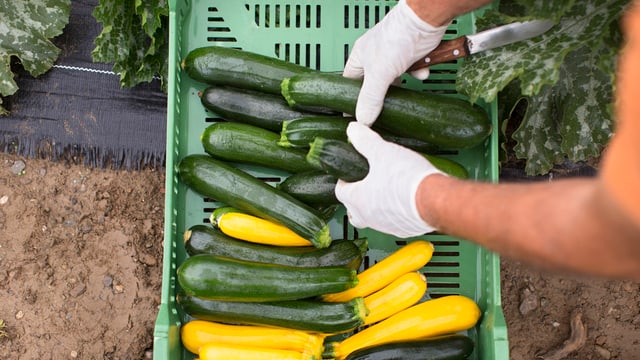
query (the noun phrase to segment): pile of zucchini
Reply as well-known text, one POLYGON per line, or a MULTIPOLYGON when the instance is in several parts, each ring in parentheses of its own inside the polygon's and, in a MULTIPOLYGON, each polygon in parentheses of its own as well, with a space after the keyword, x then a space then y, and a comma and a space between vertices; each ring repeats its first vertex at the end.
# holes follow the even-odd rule
MULTIPOLYGON (((348 143, 345 130, 349 121, 341 113, 353 113, 360 83, 337 75, 322 73, 283 61, 240 50, 213 46, 192 50, 181 64, 186 75, 207 85, 200 95, 203 106, 226 120, 209 125, 200 137, 204 153, 184 156, 177 165, 178 178, 193 191, 226 205, 212 212, 210 225, 195 225, 184 232, 184 244, 188 257, 177 269, 178 289, 176 299, 184 312, 194 319, 181 326, 182 345, 201 359, 398 359, 402 358, 463 359, 473 353, 474 345, 469 337, 453 334, 474 327, 481 313, 474 301, 462 296, 448 296, 426 301, 426 278, 417 271, 426 265, 434 252, 431 242, 415 240, 367 269, 360 271, 367 249, 367 239, 331 239, 328 223, 339 204, 333 192, 338 178, 356 182, 368 173, 368 162, 348 143), (274 187, 239 169, 235 163, 248 163, 288 172, 286 180, 274 187)), ((463 165, 431 154, 441 148, 463 148, 480 144, 492 130, 485 112, 463 101, 398 88, 391 90, 375 129, 386 139, 419 151, 445 172, 463 178, 468 176, 463 165)))

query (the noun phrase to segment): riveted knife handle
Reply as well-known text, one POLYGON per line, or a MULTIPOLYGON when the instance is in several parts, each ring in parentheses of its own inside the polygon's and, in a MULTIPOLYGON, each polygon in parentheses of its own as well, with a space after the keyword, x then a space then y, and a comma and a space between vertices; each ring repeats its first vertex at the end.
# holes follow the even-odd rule
POLYGON ((467 37, 463 36, 452 40, 443 41, 432 51, 428 54, 413 64, 407 71, 408 72, 414 71, 425 67, 450 61, 465 57, 469 55, 467 37))

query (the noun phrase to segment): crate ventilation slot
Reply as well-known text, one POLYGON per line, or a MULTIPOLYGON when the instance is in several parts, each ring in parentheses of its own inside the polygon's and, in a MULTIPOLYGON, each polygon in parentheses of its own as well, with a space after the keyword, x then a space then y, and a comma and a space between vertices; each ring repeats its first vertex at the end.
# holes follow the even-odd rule
POLYGON ((231 29, 225 25, 224 18, 218 14, 219 10, 215 7, 208 7, 208 15, 207 19, 208 23, 207 30, 207 42, 215 42, 230 43, 237 42, 236 38, 230 35, 231 29))
POLYGON ((317 70, 320 70, 321 62, 321 45, 318 43, 314 44, 304 43, 276 43, 274 46, 274 53, 277 58, 300 65, 317 70))
POLYGON ((309 29, 321 27, 321 5, 294 5, 288 4, 284 5, 278 4, 245 4, 246 11, 253 15, 254 21, 256 26, 266 28, 304 28, 309 29))
POLYGON ((390 5, 344 5, 344 28, 347 29, 368 29, 374 26, 378 22, 390 11, 391 7, 390 5))

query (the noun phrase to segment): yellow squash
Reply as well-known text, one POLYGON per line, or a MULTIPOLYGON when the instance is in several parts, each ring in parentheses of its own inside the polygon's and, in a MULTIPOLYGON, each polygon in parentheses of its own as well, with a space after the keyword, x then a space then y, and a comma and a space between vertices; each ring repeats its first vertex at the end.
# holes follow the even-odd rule
POLYGON ((396 313, 416 304, 425 294, 427 287, 426 279, 424 275, 418 272, 411 272, 403 275, 382 289, 364 298, 364 302, 369 311, 369 313, 365 319, 364 325, 372 324, 385 319, 396 313))
POLYGON ((348 301, 356 297, 365 297, 383 288, 405 273, 416 271, 423 267, 428 263, 432 256, 434 248, 430 242, 422 240, 416 240, 400 248, 385 258, 362 272, 358 276, 358 285, 350 289, 337 293, 322 295, 323 300, 330 302, 341 302, 348 301))
POLYGON ((201 347, 199 354, 200 360, 288 360, 316 360, 315 355, 309 353, 292 350, 286 350, 252 346, 222 344, 216 343, 209 343, 201 347))
POLYGON ((181 339, 185 349, 197 355, 201 347, 209 343, 244 346, 256 346, 277 349, 294 350, 302 352, 308 352, 318 356, 322 356, 324 336, 319 334, 313 334, 298 330, 247 325, 231 325, 208 321, 198 320, 192 320, 183 325, 181 329, 181 339))
POLYGON ((297 234, 285 226, 251 215, 238 212, 229 212, 221 215, 217 220, 217 225, 222 232, 231 237, 255 243, 278 246, 312 246, 311 242, 297 234))
POLYGON ((480 317, 481 311, 474 301, 466 297, 458 295, 450 295, 420 303, 402 311, 351 336, 338 343, 328 343, 326 353, 337 359, 343 359, 354 351, 370 346, 436 336, 467 330, 475 325, 480 317))

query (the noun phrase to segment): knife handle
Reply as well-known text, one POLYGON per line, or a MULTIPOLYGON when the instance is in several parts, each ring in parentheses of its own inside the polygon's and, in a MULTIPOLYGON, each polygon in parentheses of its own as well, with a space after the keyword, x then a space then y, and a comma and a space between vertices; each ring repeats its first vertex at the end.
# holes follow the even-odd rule
POLYGON ((465 57, 469 55, 467 37, 463 36, 452 40, 443 41, 433 50, 428 54, 413 64, 406 72, 409 72, 433 65, 442 63, 465 57))

